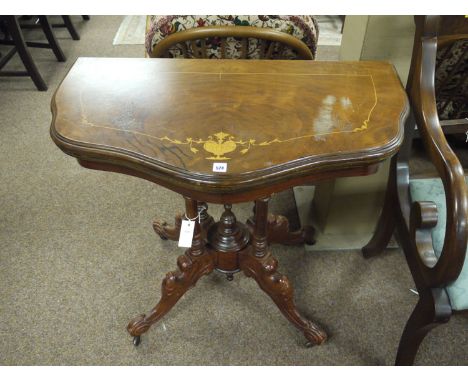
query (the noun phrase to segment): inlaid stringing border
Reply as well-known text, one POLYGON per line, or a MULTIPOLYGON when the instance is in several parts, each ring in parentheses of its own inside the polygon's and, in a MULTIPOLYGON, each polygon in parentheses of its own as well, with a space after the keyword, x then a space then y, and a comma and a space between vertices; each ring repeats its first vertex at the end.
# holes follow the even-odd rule
POLYGON ((269 141, 265 141, 257 143, 255 139, 238 139, 234 136, 220 131, 208 136, 205 140, 198 138, 186 137, 185 141, 170 138, 167 136, 159 137, 149 134, 136 131, 126 130, 110 126, 96 124, 88 120, 84 108, 82 98, 82 93, 80 93, 80 105, 82 121, 85 125, 138 135, 157 140, 162 142, 166 141, 178 145, 187 145, 194 154, 197 154, 200 150, 193 145, 202 145, 205 151, 215 155, 204 158, 210 160, 227 160, 232 159, 224 156, 226 153, 235 151, 238 146, 244 147, 240 152, 244 156, 252 147, 259 146, 268 146, 275 143, 284 143, 302 139, 313 138, 335 134, 353 133, 363 131, 367 129, 372 113, 378 102, 378 98, 372 74, 337 74, 327 73, 323 74, 319 73, 241 73, 207 72, 162 72, 160 73, 187 74, 219 75, 221 80, 222 74, 229 75, 278 75, 283 76, 287 75, 294 76, 335 76, 358 77, 370 77, 373 88, 374 98, 374 103, 362 125, 349 131, 333 131, 324 133, 303 135, 282 140, 277 138, 269 141))

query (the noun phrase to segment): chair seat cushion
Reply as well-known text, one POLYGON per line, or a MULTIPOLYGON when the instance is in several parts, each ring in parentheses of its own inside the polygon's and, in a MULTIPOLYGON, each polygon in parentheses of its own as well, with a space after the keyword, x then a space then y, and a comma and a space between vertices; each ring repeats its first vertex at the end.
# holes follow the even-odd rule
MULTIPOLYGON (((432 201, 437 205, 438 213, 438 222, 436 226, 432 231, 432 237, 435 253, 439 258, 442 251, 444 241, 446 221, 446 207, 445 194, 442 182, 439 178, 434 179, 413 179, 410 183, 410 188, 411 196, 413 201, 432 201)), ((446 289, 450 299, 453 310, 463 310, 468 309, 468 249, 467 251, 463 268, 458 278, 453 282, 447 285, 446 289)), ((468 185, 468 176, 466 179, 468 185)))
MULTIPOLYGON (((246 15, 183 15, 165 16, 156 15, 147 17, 147 22, 145 42, 145 49, 148 56, 156 44, 169 35, 181 31, 194 28, 213 25, 220 26, 233 26, 237 25, 267 28, 271 28, 281 32, 288 33, 304 42, 315 57, 318 37, 318 25, 316 19, 312 16, 246 15)), ((249 49, 248 58, 260 58, 259 51, 255 45, 255 38, 249 43, 249 49)), ((173 58, 183 58, 183 52, 179 49, 175 47, 169 49, 169 56, 173 58)), ((227 50, 237 51, 230 45, 240 42, 233 39, 227 40, 227 50)), ((209 56, 211 58, 221 58, 219 49, 213 49, 209 56)), ((287 49, 284 53, 286 58, 290 56, 292 58, 297 56, 292 52, 288 55, 287 49)), ((191 56, 191 49, 189 45, 188 50, 188 55, 191 56)))

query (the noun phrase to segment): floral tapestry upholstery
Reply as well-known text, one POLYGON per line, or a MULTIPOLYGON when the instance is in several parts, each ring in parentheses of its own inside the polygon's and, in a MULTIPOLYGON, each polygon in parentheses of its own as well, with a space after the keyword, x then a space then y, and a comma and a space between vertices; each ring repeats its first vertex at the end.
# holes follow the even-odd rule
MULTIPOLYGON (((312 16, 304 16, 252 15, 241 16, 225 15, 187 15, 161 16, 147 16, 147 22, 145 44, 146 53, 149 57, 154 45, 169 35, 174 33, 193 28, 216 25, 217 26, 252 26, 256 27, 269 28, 292 35, 305 43, 315 58, 318 36, 318 25, 316 19, 312 16)), ((241 43, 239 39, 229 38, 226 43, 226 50, 228 57, 236 58, 240 58, 240 47, 241 43)), ((218 39, 214 38, 209 40, 207 45, 209 49, 209 58, 221 58, 221 53, 219 48, 220 42, 218 39)), ((253 59, 260 58, 258 39, 249 39, 249 45, 247 58, 253 59)), ((181 47, 176 46, 169 49, 169 57, 176 58, 184 58, 181 47)), ((285 49, 282 53, 283 58, 295 58, 298 56, 290 49, 285 49)), ((194 57, 189 43, 187 47, 189 57, 194 57)))
POLYGON ((437 107, 439 118, 442 120, 459 119, 468 118, 468 40, 464 39, 442 48, 437 51, 437 61, 435 77, 435 83, 437 107))

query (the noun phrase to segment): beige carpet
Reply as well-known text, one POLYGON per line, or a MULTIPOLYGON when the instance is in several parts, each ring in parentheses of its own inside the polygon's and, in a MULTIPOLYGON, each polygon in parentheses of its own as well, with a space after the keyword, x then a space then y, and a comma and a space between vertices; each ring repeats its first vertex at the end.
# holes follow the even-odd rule
POLYGON ((143 45, 145 42, 146 16, 142 15, 129 15, 124 17, 113 40, 113 45, 119 45, 138 44, 143 45))
MULTIPOLYGON (((152 232, 151 221, 156 216, 170 219, 183 204, 181 199, 169 191, 145 181, 127 176, 84 169, 54 146, 49 136, 50 113, 49 106, 52 94, 78 56, 111 56, 142 57, 144 49, 137 45, 112 45, 113 39, 123 17, 92 17, 88 23, 75 18, 81 41, 72 41, 65 30, 56 31, 68 60, 58 64, 50 51, 34 49, 32 53, 49 87, 49 92, 37 92, 29 78, 0 78, 0 365, 392 365, 402 329, 417 299, 409 290, 413 285, 405 260, 399 250, 391 250, 374 259, 364 260, 358 251, 326 252, 307 252, 301 247, 273 246, 272 250, 280 262, 280 270, 291 278, 296 290, 297 307, 306 315, 325 326, 332 337, 321 347, 305 348, 303 336, 278 312, 276 307, 251 279, 238 274, 231 283, 217 272, 202 279, 163 320, 143 336, 140 347, 134 348, 125 328, 131 318, 150 309, 160 297, 160 283, 167 271, 175 269, 176 257, 182 252, 174 242, 163 242, 152 232)), ((422 344, 416 364, 468 365, 467 317, 453 317, 450 323, 434 330, 422 344)), ((290 192, 275 196, 271 210, 294 217, 296 213, 292 196, 290 192)), ((251 205, 234 206, 239 219, 244 220, 250 213, 251 205)), ((219 218, 220 206, 212 206, 211 211, 219 218)))

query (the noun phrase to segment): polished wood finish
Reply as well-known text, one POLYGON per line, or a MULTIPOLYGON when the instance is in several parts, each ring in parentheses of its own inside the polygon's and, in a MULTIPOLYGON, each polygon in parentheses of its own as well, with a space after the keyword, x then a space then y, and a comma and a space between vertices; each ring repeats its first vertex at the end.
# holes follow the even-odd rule
MULTIPOLYGON (((129 334, 133 336, 137 345, 140 341, 140 336, 165 315, 187 291, 195 285, 199 278, 210 273, 215 269, 227 275, 228 280, 232 280, 233 274, 242 270, 248 277, 252 277, 258 284, 263 291, 269 295, 285 317, 303 333, 307 340, 307 346, 321 344, 327 339, 327 334, 316 324, 306 319, 297 311, 293 296, 293 288, 287 277, 282 275, 277 271, 278 263, 268 249, 267 238, 268 198, 256 200, 255 226, 252 238, 246 226, 237 222, 230 205, 225 205, 225 209, 219 222, 212 226, 207 234, 208 243, 203 245, 202 226, 196 221, 195 231, 192 246, 185 254, 178 259, 178 270, 167 274, 162 284, 161 299, 148 315, 140 315, 131 320, 127 327, 129 334)), ((198 216, 197 202, 186 197, 186 216, 193 219, 198 216)))
POLYGON ((407 113, 407 101, 392 65, 380 62, 250 61, 242 60, 192 60, 79 58, 59 88, 52 100, 53 119, 51 133, 58 146, 71 155, 76 156, 84 166, 132 174, 152 181, 173 190, 206 202, 227 203, 247 201, 303 183, 341 176, 361 175, 375 172, 379 163, 396 152, 402 139, 402 123, 407 113), (228 169, 226 174, 213 173, 213 162, 227 162, 228 169))
MULTIPOLYGON (((175 222, 173 226, 170 226, 167 222, 156 219, 153 223, 153 228, 155 232, 159 235, 161 239, 166 240, 172 240, 174 241, 179 239, 179 237, 182 221, 184 217, 184 213, 178 213, 175 217, 175 222)), ((198 212, 200 216, 200 223, 202 227, 202 232, 206 233, 213 224, 215 223, 213 217, 208 214, 208 207, 207 203, 203 202, 198 202, 198 212)))
MULTIPOLYGON (((192 246, 178 260, 178 270, 167 274, 162 284, 161 299, 148 315, 139 315, 126 327, 138 346, 142 334, 168 312, 188 289, 192 288, 201 277, 215 270, 222 272, 230 279, 239 271, 255 279, 261 289, 270 296, 285 317, 302 332, 310 345, 323 343, 328 336, 319 326, 300 315, 293 301, 293 288, 289 280, 278 272, 278 262, 270 253, 269 242, 302 243, 309 237, 304 230, 290 232, 288 219, 268 214, 268 202, 272 194, 299 184, 342 176, 366 175, 376 171, 380 163, 398 150, 402 137, 402 125, 408 109, 407 100, 393 68, 384 62, 345 62, 196 60, 90 59, 78 60, 53 97, 51 135, 55 143, 66 153, 75 157, 86 168, 117 172, 140 177, 175 191, 185 197, 187 218, 196 220, 192 246), (232 203, 255 201, 254 217, 244 224, 237 221, 232 210, 232 203), (206 211, 206 202, 223 203, 225 210, 216 224, 206 211), (227 164, 226 173, 213 172, 213 164, 220 162, 227 164)), ((173 227, 158 221, 153 226, 162 238, 175 240, 179 234, 182 217, 180 213, 173 227)))
MULTIPOLYGON (((399 153, 392 160, 385 203, 375 234, 368 245, 362 249, 366 257, 376 255, 386 247, 395 228, 419 294, 419 301, 407 323, 401 338, 396 360, 396 365, 410 365, 414 363, 418 348, 425 335, 438 324, 447 322, 453 312, 449 299, 444 287, 457 278, 463 267, 467 248, 468 234, 468 191, 462 166, 447 142, 437 114, 434 83, 434 75, 439 27, 447 33, 450 26, 450 18, 435 16, 417 16, 416 22, 423 34, 416 34, 410 73, 407 88, 412 108, 412 116, 407 120, 404 143, 399 153), (412 202, 409 190, 410 177, 408 161, 416 123, 426 150, 442 181, 445 190, 447 219, 443 249, 439 257, 435 255, 431 237, 431 229, 437 224, 437 212, 434 202, 412 202)), ((452 20, 455 31, 459 31, 460 25, 452 20)))
MULTIPOLYGON (((314 236, 315 230, 311 225, 294 231, 290 230, 289 221, 285 216, 269 214, 267 220, 267 238, 269 243, 276 243, 286 245, 293 245, 306 244, 311 245, 315 243, 314 236)), ((176 214, 174 225, 170 225, 166 222, 158 219, 153 222, 153 230, 164 240, 168 240, 177 241, 179 238, 182 221, 184 217, 184 212, 176 214)), ((208 207, 206 203, 199 203, 200 223, 202 227, 202 231, 205 235, 214 223, 214 218, 207 213, 208 207)), ((246 225, 252 235, 255 227, 255 217, 253 216, 247 220, 246 225)))
POLYGON ((252 277, 263 291, 269 295, 286 318, 302 332, 308 341, 307 345, 321 345, 327 338, 327 334, 316 324, 306 319, 300 315, 295 306, 293 298, 293 288, 288 278, 277 271, 278 263, 276 259, 272 257, 268 247, 267 233, 268 229, 268 205, 269 197, 255 200, 255 225, 253 233, 252 243, 248 250, 242 253, 240 257, 240 267, 248 277, 252 277))
POLYGON ((190 45, 195 56, 194 58, 209 58, 207 47, 206 40, 212 38, 220 38, 221 58, 229 58, 225 48, 227 38, 235 38, 241 40, 241 59, 247 59, 249 39, 258 39, 260 48, 260 59, 269 59, 273 58, 272 53, 277 49, 281 54, 286 46, 297 52, 298 58, 306 60, 313 60, 313 54, 304 42, 289 34, 269 28, 265 28, 249 26, 204 26, 185 30, 170 34, 153 47, 150 57, 157 58, 165 57, 170 48, 177 45, 181 46, 184 56, 188 59, 186 43, 190 45))

